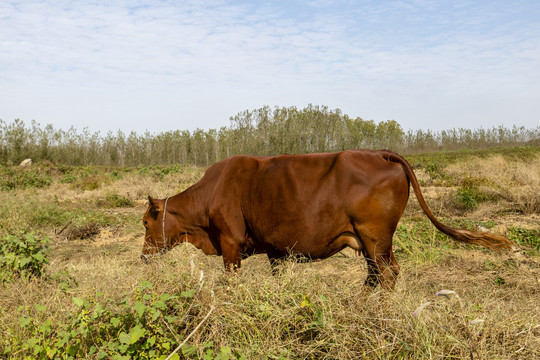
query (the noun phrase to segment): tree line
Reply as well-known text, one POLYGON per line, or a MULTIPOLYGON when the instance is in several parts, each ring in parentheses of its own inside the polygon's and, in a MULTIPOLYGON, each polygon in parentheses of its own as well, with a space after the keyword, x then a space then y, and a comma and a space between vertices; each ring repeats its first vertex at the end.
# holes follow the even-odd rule
POLYGON ((140 166, 178 164, 193 164, 206 166, 235 154, 269 155, 340 151, 354 148, 387 149, 403 153, 431 152, 435 151, 530 145, 540 146, 540 126, 533 128, 500 126, 489 129, 452 129, 440 131, 422 130, 404 130, 396 120, 376 122, 358 117, 352 118, 338 109, 330 109, 325 106, 310 105, 302 109, 294 107, 264 107, 250 111, 246 110, 230 118, 230 125, 219 129, 189 131, 185 130, 168 131, 155 134, 148 131, 142 134, 131 132, 127 134, 121 131, 105 133, 91 132, 85 127, 81 132, 72 127, 68 130, 56 129, 51 125, 42 126, 34 120, 29 126, 19 119, 9 123, 0 120, 0 164, 7 165, 17 164, 25 158, 31 158, 35 161, 45 160, 68 165, 140 166))

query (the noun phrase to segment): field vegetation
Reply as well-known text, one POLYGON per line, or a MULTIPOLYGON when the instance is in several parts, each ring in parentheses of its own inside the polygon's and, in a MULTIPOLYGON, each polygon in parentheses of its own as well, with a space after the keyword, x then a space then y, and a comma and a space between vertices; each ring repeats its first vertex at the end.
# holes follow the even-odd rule
POLYGON ((221 257, 207 257, 190 245, 183 245, 145 265, 139 259, 145 231, 141 223, 147 195, 162 198, 182 191, 202 177, 205 167, 181 164, 154 166, 86 166, 48 161, 35 162, 31 167, 0 166, 0 357, 19 359, 155 359, 221 359, 532 359, 540 356, 540 150, 537 146, 410 154, 407 158, 414 167, 431 210, 445 223, 475 230, 503 233, 520 245, 520 252, 496 252, 457 243, 436 231, 412 197, 394 238, 394 251, 402 269, 395 291, 364 292, 365 261, 347 250, 325 261, 304 263, 286 262, 273 277, 266 256, 254 256, 243 262, 241 271, 233 277, 224 273, 221 257))

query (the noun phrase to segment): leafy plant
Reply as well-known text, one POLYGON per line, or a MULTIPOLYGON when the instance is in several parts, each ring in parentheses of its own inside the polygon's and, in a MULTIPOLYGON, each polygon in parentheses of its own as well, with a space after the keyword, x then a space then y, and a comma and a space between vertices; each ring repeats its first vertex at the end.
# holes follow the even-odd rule
POLYGON ((110 206, 113 207, 132 207, 133 205, 133 201, 128 197, 123 195, 117 194, 108 194, 105 199, 105 203, 110 206))
POLYGON ((466 210, 473 210, 477 209, 479 205, 483 202, 489 201, 491 197, 479 189, 479 185, 482 183, 482 179, 475 179, 467 178, 462 181, 455 195, 455 199, 458 206, 466 210))
POLYGON ((540 230, 527 229, 520 227, 512 227, 508 229, 506 234, 508 237, 519 245, 523 245, 532 247, 532 250, 526 251, 534 255, 538 255, 540 252, 540 230))
POLYGON ((87 176, 80 178, 76 181, 72 182, 72 186, 77 189, 86 190, 93 190, 98 189, 101 185, 109 182, 109 178, 106 177, 102 175, 94 175, 92 176, 87 176))
MULTIPOLYGON (((13 332, 25 333, 23 337, 11 337, 3 352, 5 354, 14 353, 46 359, 50 358, 73 359, 80 358, 113 359, 163 359, 172 352, 177 343, 176 335, 191 331, 193 324, 190 320, 198 315, 199 309, 192 304, 197 293, 195 289, 187 289, 178 294, 157 294, 152 291, 153 284, 143 280, 133 294, 128 294, 121 300, 103 298, 103 294, 99 293, 93 298, 72 297, 73 309, 63 320, 53 322, 47 317, 44 305, 36 305, 33 317, 26 308, 20 307, 19 329, 13 332)), ((214 353, 213 343, 209 343, 205 348, 200 350, 185 346, 182 350, 183 358, 198 359, 198 353, 203 353, 205 359, 230 359, 243 358, 232 353, 230 348, 223 347, 214 353)), ((178 355, 172 358, 180 359, 178 355)))
POLYGON ((446 179, 447 177, 445 173, 443 171, 444 166, 441 166, 441 164, 437 162, 430 162, 426 165, 425 169, 426 173, 434 180, 439 180, 446 179))
POLYGON ((396 230, 394 237, 395 243, 400 247, 396 249, 396 255, 399 256, 404 252, 410 257, 421 263, 436 263, 440 262, 444 254, 443 250, 451 244, 447 236, 437 231, 428 220, 423 219, 419 221, 414 221, 407 224, 401 224, 396 230))
POLYGON ((118 180, 123 178, 123 174, 118 170, 112 170, 109 175, 113 179, 118 180))
POLYGON ((39 277, 44 273, 44 266, 49 263, 47 251, 48 238, 37 237, 32 233, 26 233, 28 234, 8 235, 1 240, 0 251, 0 282, 10 281, 14 276, 19 276, 27 278, 32 276, 39 277))
POLYGON ((40 188, 48 187, 52 182, 51 177, 41 171, 37 168, 30 169, 8 168, 3 168, 0 179, 0 188, 5 191, 8 191, 17 189, 40 188))
POLYGON ((71 172, 67 172, 69 173, 64 174, 63 178, 60 179, 60 182, 63 183, 69 183, 69 184, 73 183, 77 180, 77 176, 71 172))

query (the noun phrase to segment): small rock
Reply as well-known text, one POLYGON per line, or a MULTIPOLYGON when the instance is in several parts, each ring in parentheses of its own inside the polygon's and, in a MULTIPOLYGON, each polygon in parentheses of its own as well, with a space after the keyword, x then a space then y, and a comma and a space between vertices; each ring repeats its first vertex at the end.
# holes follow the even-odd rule
POLYGON ((28 167, 32 165, 32 161, 29 157, 28 159, 23 160, 20 164, 19 166, 24 167, 28 167))

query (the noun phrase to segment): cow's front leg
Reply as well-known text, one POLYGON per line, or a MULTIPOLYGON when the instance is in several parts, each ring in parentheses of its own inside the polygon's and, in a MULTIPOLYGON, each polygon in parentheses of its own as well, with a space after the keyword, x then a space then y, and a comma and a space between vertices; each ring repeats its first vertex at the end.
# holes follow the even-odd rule
POLYGON ((244 218, 240 212, 236 212, 228 208, 225 203, 220 206, 217 206, 217 210, 211 213, 211 225, 219 235, 219 240, 225 268, 226 271, 235 271, 239 269, 241 264, 241 252, 243 251, 246 240, 246 231, 244 218))
POLYGON ((225 269, 227 271, 235 271, 239 269, 241 265, 241 249, 242 251, 241 241, 233 237, 227 236, 221 236, 221 245, 222 253, 225 269))

